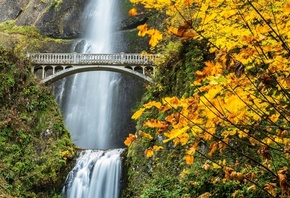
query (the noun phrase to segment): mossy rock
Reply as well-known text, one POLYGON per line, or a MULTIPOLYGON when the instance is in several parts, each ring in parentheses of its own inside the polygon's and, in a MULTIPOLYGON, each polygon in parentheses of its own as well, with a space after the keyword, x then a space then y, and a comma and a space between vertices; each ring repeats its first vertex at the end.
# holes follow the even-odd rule
POLYGON ((0 66, 1 70, 0 77, 2 79, 0 85, 0 132, 0 159, 0 184, 3 188, 6 194, 18 197, 48 197, 59 196, 66 176, 74 162, 74 157, 75 149, 71 141, 69 132, 65 128, 61 114, 49 88, 43 86, 36 81, 30 71, 30 65, 29 61, 21 59, 9 52, 0 49, 0 66))

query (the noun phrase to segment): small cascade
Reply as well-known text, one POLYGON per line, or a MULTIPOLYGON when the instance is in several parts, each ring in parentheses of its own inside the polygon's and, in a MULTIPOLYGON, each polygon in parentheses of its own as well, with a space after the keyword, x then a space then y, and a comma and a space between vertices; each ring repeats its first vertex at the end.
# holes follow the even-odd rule
POLYGON ((119 198, 119 182, 121 175, 121 162, 120 155, 123 149, 115 149, 113 150, 104 151, 100 150, 99 151, 87 150, 82 152, 77 160, 76 165, 67 177, 66 183, 63 189, 63 197, 66 198, 119 198))

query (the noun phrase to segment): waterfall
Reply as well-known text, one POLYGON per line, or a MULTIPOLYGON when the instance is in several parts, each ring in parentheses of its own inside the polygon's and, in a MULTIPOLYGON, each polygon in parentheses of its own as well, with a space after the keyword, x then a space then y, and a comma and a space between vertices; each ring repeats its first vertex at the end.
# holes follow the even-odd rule
MULTIPOLYGON (((91 72, 74 75, 69 89, 71 90, 66 99, 64 117, 66 125, 71 132, 73 142, 78 146, 85 149, 109 149, 115 146, 111 144, 114 132, 114 115, 113 111, 119 96, 118 92, 118 80, 119 74, 111 72, 91 72)), ((83 50, 84 53, 111 53, 113 49, 111 48, 112 42, 111 34, 112 30, 112 15, 115 14, 116 0, 108 0, 104 1, 98 0, 91 0, 87 6, 85 12, 86 16, 84 18, 87 22, 88 29, 83 50)))
POLYGON ((63 196, 69 198, 119 198, 119 186, 120 181, 116 175, 121 175, 121 164, 120 155, 123 149, 113 149, 115 150, 103 151, 93 151, 91 150, 83 151, 77 161, 75 166, 68 176, 63 190, 63 196))
MULTIPOLYGON (((65 124, 71 133, 72 139, 75 144, 80 147, 87 150, 82 152, 78 158, 75 166, 67 177, 63 190, 63 197, 72 198, 119 198, 119 187, 121 172, 121 156, 122 150, 119 145, 115 145, 117 121, 118 116, 116 112, 120 95, 119 84, 120 78, 119 74, 112 72, 103 72, 97 71, 77 74, 63 80, 60 86, 62 87, 56 96, 64 115, 65 124)), ((85 11, 84 19, 87 24, 87 33, 86 38, 80 41, 77 45, 82 44, 83 48, 83 53, 112 53, 112 32, 113 16, 116 15, 117 0, 90 0, 85 11)))

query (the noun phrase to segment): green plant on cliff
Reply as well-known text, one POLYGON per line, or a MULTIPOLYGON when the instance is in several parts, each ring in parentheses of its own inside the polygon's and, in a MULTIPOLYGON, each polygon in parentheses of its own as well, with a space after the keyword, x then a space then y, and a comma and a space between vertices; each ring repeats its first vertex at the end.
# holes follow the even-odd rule
POLYGON ((4 43, 6 42, 8 43, 12 41, 12 46, 10 46, 14 53, 18 55, 18 56, 22 56, 28 53, 43 51, 47 50, 46 46, 52 45, 50 46, 56 46, 60 44, 64 45, 68 44, 72 41, 70 40, 60 39, 56 39, 48 37, 42 35, 38 29, 32 26, 17 26, 16 24, 16 20, 9 20, 1 23, 0 24, 0 36, 2 40, 0 47, 7 48, 4 43))
POLYGON ((49 89, 39 84, 30 72, 30 62, 20 59, 13 54, 0 49, 0 67, 1 71, 0 76, 1 80, 0 85, 0 147, 1 147, 0 154, 0 193, 6 193, 5 197, 9 195, 20 197, 51 197, 60 195, 62 185, 73 161, 74 157, 74 148, 71 142, 70 135, 64 126, 62 118, 52 95, 49 89))

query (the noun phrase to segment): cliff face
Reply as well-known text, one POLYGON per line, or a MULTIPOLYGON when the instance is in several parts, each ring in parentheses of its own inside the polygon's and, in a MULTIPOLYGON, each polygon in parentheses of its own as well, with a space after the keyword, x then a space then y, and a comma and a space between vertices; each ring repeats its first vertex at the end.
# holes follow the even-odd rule
POLYGON ((0 0, 0 23, 9 20, 16 20, 16 25, 21 26, 34 26, 39 30, 41 34, 54 38, 71 39, 79 37, 82 33, 82 14, 87 0, 20 0, 16 1, 6 0, 0 0))

